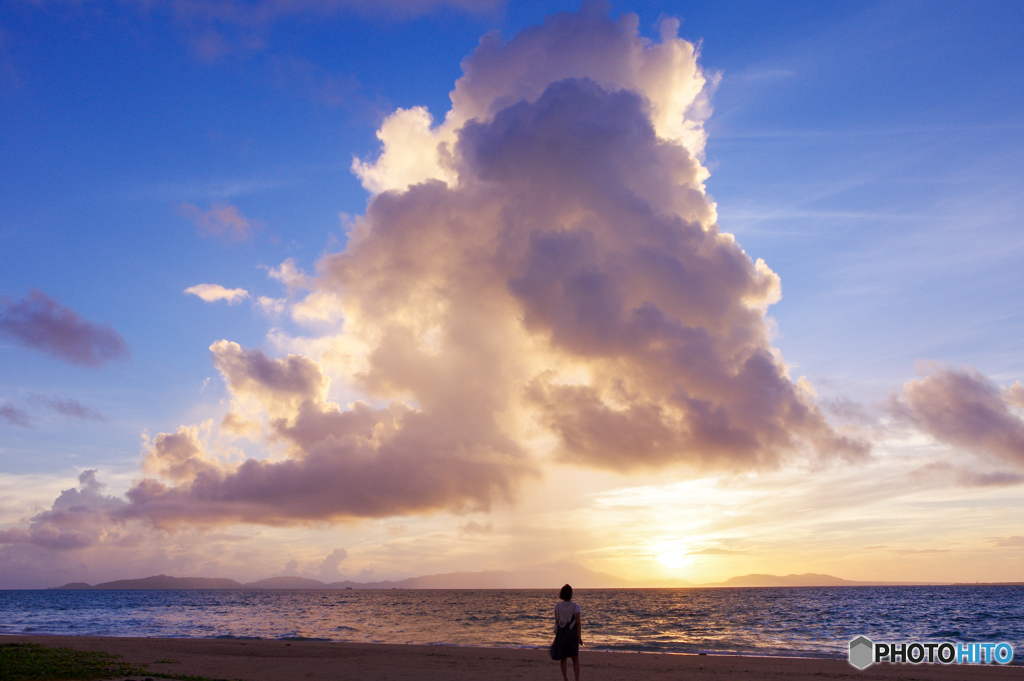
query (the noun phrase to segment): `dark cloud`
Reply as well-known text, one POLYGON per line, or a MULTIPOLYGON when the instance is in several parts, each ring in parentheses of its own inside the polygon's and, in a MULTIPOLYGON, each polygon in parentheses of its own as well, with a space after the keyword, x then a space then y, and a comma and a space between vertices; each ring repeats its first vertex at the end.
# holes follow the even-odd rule
POLYGON ((0 298, 0 333, 20 344, 43 352, 73 364, 95 367, 107 362, 129 357, 129 350, 126 341, 110 325, 101 325, 88 321, 69 308, 62 305, 41 291, 33 290, 22 300, 16 302, 8 298, 0 298))

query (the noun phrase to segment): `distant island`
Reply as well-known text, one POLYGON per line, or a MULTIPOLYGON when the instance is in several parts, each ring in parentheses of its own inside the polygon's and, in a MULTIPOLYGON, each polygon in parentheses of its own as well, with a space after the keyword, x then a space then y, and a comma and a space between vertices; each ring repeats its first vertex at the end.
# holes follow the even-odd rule
POLYGON ((605 573, 596 572, 572 563, 561 563, 548 568, 516 572, 494 571, 451 573, 413 577, 397 581, 357 582, 349 580, 326 583, 320 580, 296 576, 278 576, 245 583, 226 578, 180 577, 160 575, 137 579, 118 580, 92 585, 80 581, 50 588, 65 590, 106 589, 352 589, 486 589, 555 588, 566 581, 578 588, 591 588, 782 587, 881 586, 928 584, 934 583, 906 582, 852 581, 824 574, 809 573, 780 576, 768 574, 752 574, 730 578, 724 582, 697 584, 683 580, 662 580, 630 581, 605 573))

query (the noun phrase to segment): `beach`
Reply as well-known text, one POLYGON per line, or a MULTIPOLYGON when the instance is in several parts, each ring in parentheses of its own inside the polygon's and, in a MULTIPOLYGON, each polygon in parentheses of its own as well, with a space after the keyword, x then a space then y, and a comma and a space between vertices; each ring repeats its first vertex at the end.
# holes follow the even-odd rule
MULTIPOLYGON (((561 679, 558 663, 550 660, 546 650, 538 649, 403 645, 306 641, 47 636, 0 636, 0 643, 28 643, 118 654, 126 661, 156 672, 243 681, 320 680, 456 681, 478 679, 497 681, 561 679)), ((1024 679, 1024 670, 1020 666, 913 664, 900 665, 878 664, 859 672, 844 660, 774 657, 610 652, 597 652, 581 650, 582 679, 586 681, 638 681, 688 679, 808 680, 833 679, 867 680, 1024 679)))

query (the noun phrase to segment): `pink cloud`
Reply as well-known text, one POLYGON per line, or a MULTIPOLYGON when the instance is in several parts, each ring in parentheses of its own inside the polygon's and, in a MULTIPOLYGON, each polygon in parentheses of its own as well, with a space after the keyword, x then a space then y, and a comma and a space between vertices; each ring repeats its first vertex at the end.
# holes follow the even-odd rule
POLYGON ((71 309, 61 305, 41 291, 32 290, 23 301, 16 302, 8 298, 0 298, 0 333, 24 346, 32 348, 71 363, 94 367, 113 360, 127 358, 129 354, 127 343, 111 326, 97 324, 84 319, 71 309))
POLYGON ((208 210, 204 211, 197 206, 187 203, 182 203, 177 210, 179 214, 191 220, 196 226, 198 235, 208 237, 217 237, 230 241, 238 242, 250 239, 253 235, 253 225, 249 220, 242 216, 237 207, 226 203, 216 203, 208 210))
MULTIPOLYGON (((1024 420, 1011 410, 1010 406, 1020 406, 1019 383, 1008 389, 1002 389, 974 368, 966 367, 960 369, 928 366, 930 373, 921 379, 907 382, 901 394, 892 397, 889 407, 896 415, 942 442, 974 451, 1024 469, 1024 420)), ((1019 476, 1011 476, 1013 482, 1019 481, 1019 476)))
POLYGON ((461 427, 438 415, 419 412, 398 404, 377 410, 359 402, 345 411, 323 400, 329 382, 313 361, 294 355, 284 359, 270 359, 259 351, 247 351, 223 340, 213 345, 215 361, 236 398, 258 400, 270 414, 269 426, 274 438, 289 445, 289 457, 282 461, 248 460, 237 466, 222 465, 207 452, 193 428, 157 436, 145 462, 146 469, 177 484, 169 485, 154 478, 141 479, 128 493, 129 505, 117 511, 121 517, 145 517, 163 528, 185 523, 253 522, 275 524, 307 520, 373 517, 438 510, 486 510, 496 498, 512 498, 517 480, 536 471, 518 446, 501 437, 495 428, 469 420, 461 427))
POLYGON ((0 531, 0 544, 30 544, 51 549, 63 550, 88 547, 111 535, 109 529, 117 523, 115 519, 116 512, 127 504, 124 500, 102 494, 103 485, 96 478, 96 470, 87 470, 79 476, 80 489, 72 488, 63 491, 54 502, 51 508, 32 517, 28 527, 0 531))

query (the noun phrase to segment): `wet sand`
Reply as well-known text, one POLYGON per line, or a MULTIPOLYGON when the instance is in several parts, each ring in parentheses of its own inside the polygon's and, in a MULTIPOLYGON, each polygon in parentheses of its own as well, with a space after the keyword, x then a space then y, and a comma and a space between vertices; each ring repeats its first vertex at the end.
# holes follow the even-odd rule
MULTIPOLYGON (((560 681, 559 664, 548 659, 547 650, 346 643, 303 641, 138 638, 114 637, 0 636, 0 643, 23 642, 118 654, 128 663, 145 664, 150 671, 244 681, 377 681, 455 681, 485 679, 492 681, 535 680, 560 681)), ((859 672, 844 660, 607 652, 581 650, 581 681, 665 681, 698 679, 712 681, 731 679, 786 681, 832 679, 883 680, 1024 679, 1024 667, 991 665, 877 664, 859 672)))

